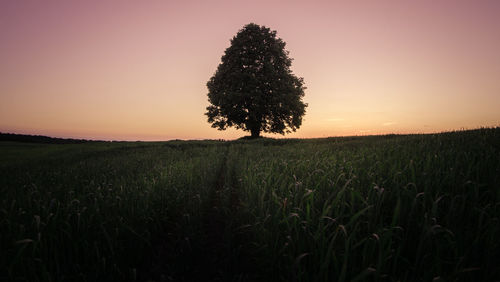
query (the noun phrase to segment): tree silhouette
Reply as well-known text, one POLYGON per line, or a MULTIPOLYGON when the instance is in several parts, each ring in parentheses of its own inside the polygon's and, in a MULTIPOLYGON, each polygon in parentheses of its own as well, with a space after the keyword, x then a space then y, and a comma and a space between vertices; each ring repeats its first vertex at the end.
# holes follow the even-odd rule
POLYGON ((231 46, 227 48, 215 73, 207 83, 208 92, 208 99, 211 105, 207 107, 208 122, 212 123, 212 127, 222 130, 232 126, 245 131, 250 131, 252 138, 259 137, 261 132, 286 134, 295 131, 300 127, 307 105, 302 100, 305 89, 303 79, 295 76, 290 69, 292 60, 288 56, 289 52, 285 48, 286 43, 276 36, 276 31, 272 31, 264 26, 251 23, 244 26, 231 41, 231 46))

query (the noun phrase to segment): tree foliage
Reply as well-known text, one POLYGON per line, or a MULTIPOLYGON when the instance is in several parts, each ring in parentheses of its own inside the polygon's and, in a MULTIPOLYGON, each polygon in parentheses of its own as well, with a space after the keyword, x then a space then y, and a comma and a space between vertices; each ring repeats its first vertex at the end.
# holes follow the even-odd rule
POLYGON ((285 134, 294 131, 300 127, 307 105, 302 100, 305 89, 303 79, 295 76, 290 69, 293 60, 288 56, 289 52, 285 49, 286 42, 276 36, 276 31, 272 31, 264 26, 251 23, 243 27, 231 41, 231 46, 227 48, 215 73, 207 83, 208 92, 208 99, 211 105, 207 107, 208 122, 212 123, 212 127, 222 130, 232 126, 252 133, 252 137, 258 137, 261 132, 285 134))

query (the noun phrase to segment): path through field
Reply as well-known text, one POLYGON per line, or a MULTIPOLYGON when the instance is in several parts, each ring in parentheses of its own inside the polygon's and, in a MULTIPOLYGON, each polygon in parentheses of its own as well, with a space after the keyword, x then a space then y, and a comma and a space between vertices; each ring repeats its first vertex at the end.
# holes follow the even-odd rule
POLYGON ((157 244, 158 254, 152 264, 153 266, 146 277, 143 277, 143 281, 258 281, 255 267, 251 265, 251 259, 247 256, 247 252, 243 242, 244 238, 238 231, 240 224, 234 221, 233 215, 237 213, 240 204, 237 185, 233 169, 228 169, 229 164, 228 155, 231 148, 227 147, 218 170, 215 183, 211 186, 208 204, 202 211, 201 224, 201 233, 192 239, 188 236, 184 238, 185 245, 180 252, 183 256, 179 257, 179 246, 172 246, 171 241, 168 236, 157 244), (177 253, 177 256, 171 255, 177 253))

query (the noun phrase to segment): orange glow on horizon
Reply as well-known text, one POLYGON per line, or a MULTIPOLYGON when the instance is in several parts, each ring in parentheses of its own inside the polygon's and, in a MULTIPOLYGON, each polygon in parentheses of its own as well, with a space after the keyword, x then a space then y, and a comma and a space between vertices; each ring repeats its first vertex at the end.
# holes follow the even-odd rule
MULTIPOLYGON (((425 133, 493 126, 500 126, 500 20, 500 2, 495 0, 419 1, 291 1, 287 2, 269 1, 242 2, 225 0, 221 1, 150 1, 146 2, 58 1, 5 1, 0 3, 0 63, 0 132, 47 135, 57 137, 109 140, 232 139, 250 134, 235 130, 219 131, 210 127, 204 115, 207 102, 206 82, 215 71, 230 40, 243 25, 252 22, 270 27, 285 41, 293 61, 292 67, 296 75, 304 78, 307 89, 304 101, 309 104, 302 127, 285 138, 302 138, 399 133, 425 133)), ((284 136, 263 134, 274 138, 284 136)))

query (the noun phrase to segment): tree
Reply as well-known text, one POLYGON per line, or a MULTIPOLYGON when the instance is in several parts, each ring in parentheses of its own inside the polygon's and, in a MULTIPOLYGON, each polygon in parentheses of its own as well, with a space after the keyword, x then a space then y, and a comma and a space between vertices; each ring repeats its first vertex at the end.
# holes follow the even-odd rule
POLYGON ((211 105, 207 107, 208 122, 212 123, 212 127, 222 130, 233 126, 238 129, 251 132, 251 138, 259 137, 261 132, 285 134, 294 131, 300 127, 307 105, 302 100, 305 89, 303 79, 295 76, 290 69, 292 61, 288 56, 289 52, 285 48, 286 43, 276 36, 276 31, 272 31, 264 26, 251 23, 244 26, 231 41, 231 46, 227 48, 215 73, 207 83, 208 92, 208 99, 211 105))

